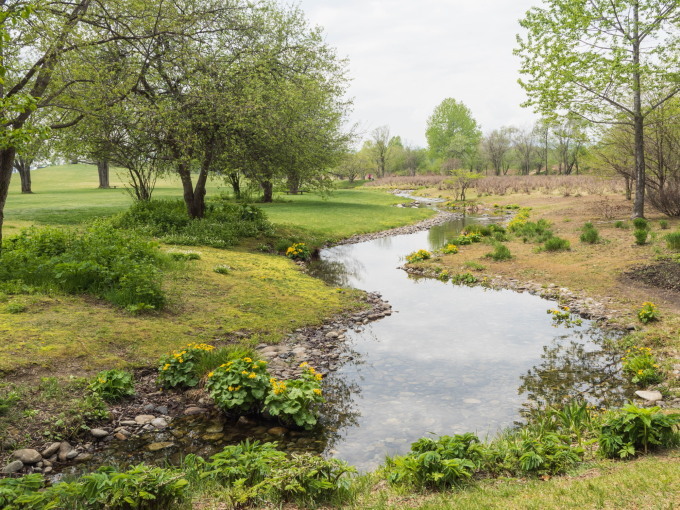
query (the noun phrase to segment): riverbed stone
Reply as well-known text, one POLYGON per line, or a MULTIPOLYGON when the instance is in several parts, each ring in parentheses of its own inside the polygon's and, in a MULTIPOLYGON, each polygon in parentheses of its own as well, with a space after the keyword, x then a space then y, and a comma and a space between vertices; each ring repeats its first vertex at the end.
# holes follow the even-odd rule
POLYGON ((162 415, 168 415, 169 411, 168 407, 163 405, 162 406, 158 406, 154 408, 154 412, 155 412, 162 415))
POLYGON ((658 391, 651 391, 639 390, 634 393, 642 399, 649 402, 655 402, 663 399, 663 395, 658 391))
POLYGON ((42 457, 47 458, 49 459, 51 456, 58 452, 61 443, 59 442, 53 442, 41 452, 42 457))
POLYGON ((155 442, 157 443, 152 443, 147 446, 147 449, 152 452, 158 451, 169 448, 175 446, 175 443, 171 442, 155 442))
POLYGON ((15 460, 4 466, 0 472, 4 474, 8 474, 15 473, 23 469, 24 465, 20 460, 15 460))
POLYGON ((143 414, 141 415, 137 415, 135 418, 135 423, 139 425, 145 425, 151 422, 155 417, 154 415, 143 414))
POLYGON ((224 434, 224 433, 219 432, 221 433, 212 433, 204 434, 201 438, 206 441, 210 442, 214 442, 223 439, 225 435, 224 434))
POLYGON ((73 450, 73 448, 71 444, 65 441, 64 441, 60 443, 59 451, 58 452, 57 457, 60 462, 64 462, 68 460, 68 456, 73 450))
POLYGON ((80 455, 80 452, 78 451, 79 450, 73 449, 67 453, 65 457, 66 457, 66 460, 72 460, 76 458, 76 457, 80 455))
POLYGON ((136 421, 132 420, 122 420, 120 423, 121 426, 134 426, 138 425, 136 421))
POLYGON ((208 412, 208 410, 202 407, 192 406, 185 409, 184 414, 188 416, 192 415, 203 414, 207 412, 208 412))
POLYGON ((120 441, 124 441, 128 439, 128 436, 121 432, 116 432, 113 437, 118 440, 120 441))
POLYGON ((224 425, 220 423, 213 423, 205 429, 205 432, 210 434, 219 433, 223 432, 224 428, 224 425))
POLYGON ((289 432, 287 428, 283 427, 273 427, 267 430, 268 434, 276 436, 283 436, 289 432))
POLYGON ((80 453, 75 457, 75 461, 79 463, 87 462, 93 459, 93 455, 91 453, 87 453, 83 452, 85 453, 80 453))
POLYGON ((90 430, 90 434, 97 439, 103 439, 103 438, 108 436, 109 434, 106 430, 99 428, 95 428, 90 430))
POLYGON ((160 418, 154 418, 151 422, 150 424, 157 429, 163 429, 167 427, 168 425, 167 421, 163 418, 158 417, 160 418))
POLYGON ((42 460, 42 456, 37 450, 33 449, 21 449, 14 452, 13 455, 14 458, 20 461, 24 464, 30 465, 38 463, 42 460))

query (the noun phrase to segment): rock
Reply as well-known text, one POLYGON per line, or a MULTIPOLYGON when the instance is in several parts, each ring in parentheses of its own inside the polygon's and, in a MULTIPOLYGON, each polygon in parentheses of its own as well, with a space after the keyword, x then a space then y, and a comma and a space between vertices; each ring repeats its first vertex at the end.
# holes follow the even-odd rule
POLYGON ((67 453, 65 457, 66 457, 66 460, 72 460, 79 456, 80 454, 80 452, 75 449, 73 449, 67 453))
POLYGON ((186 409, 185 408, 184 414, 188 416, 193 415, 202 414, 207 412, 207 409, 199 407, 193 406, 186 409))
POLYGON ((288 434, 288 429, 284 427, 273 427, 267 430, 268 434, 276 436, 284 436, 287 432, 288 434))
POLYGON ((327 333, 326 332, 325 338, 330 339, 338 338, 339 334, 337 331, 331 331, 327 333))
POLYGON ((124 420, 120 422, 121 427, 122 426, 136 426, 137 424, 137 422, 133 420, 124 420))
POLYGON ((148 413, 153 412, 154 408, 155 408, 154 404, 147 404, 143 407, 143 411, 148 413))
POLYGON ((211 434, 219 433, 223 432, 224 428, 223 424, 219 423, 215 423, 206 428, 205 431, 206 433, 211 434))
POLYGON ((154 410, 155 412, 162 415, 168 415, 169 410, 167 406, 158 406, 154 408, 154 410))
POLYGON ((24 464, 29 464, 27 465, 35 464, 42 461, 42 456, 37 450, 31 449, 21 449, 14 452, 13 455, 14 458, 20 461, 24 464))
POLYGON ((658 391, 649 391, 639 390, 634 393, 642 399, 651 402, 655 402, 663 398, 662 394, 658 391))
POLYGON ((255 425, 257 422, 245 416, 240 416, 237 423, 241 425, 255 425))
POLYGON ((151 421, 151 425, 157 429, 163 429, 167 427, 168 425, 167 421, 163 418, 158 417, 160 418, 156 418, 151 421))
POLYGON ((93 455, 89 453, 80 453, 75 457, 75 461, 80 463, 83 462, 87 462, 93 459, 93 455))
POLYGON ((23 469, 24 465, 20 460, 16 460, 12 462, 3 467, 0 471, 0 472, 4 474, 8 474, 15 473, 23 469))
POLYGON ((106 430, 98 428, 95 428, 90 430, 90 434, 97 439, 102 439, 105 437, 109 435, 109 434, 106 430))
POLYGON ((147 450, 154 452, 169 448, 175 446, 175 443, 171 442, 155 442, 157 443, 152 443, 147 446, 147 450))
POLYGON ((124 434, 121 432, 116 432, 113 437, 118 440, 122 441, 127 440, 128 436, 124 434))
POLYGON ((50 474, 53 470, 53 467, 49 466, 43 469, 43 474, 48 475, 46 474, 50 474))
POLYGON ((65 441, 60 443, 59 451, 57 457, 60 462, 64 462, 67 460, 67 456, 72 450, 73 452, 73 447, 67 442, 65 441))
POLYGON ((139 425, 145 425, 151 422, 155 417, 154 415, 139 415, 135 417, 135 423, 139 425))
POLYGON ((41 454, 43 457, 48 458, 55 454, 59 449, 61 443, 59 442, 52 442, 41 454))
POLYGON ((225 434, 223 433, 213 433, 211 434, 204 434, 201 438, 206 441, 212 442, 217 441, 224 438, 225 434))

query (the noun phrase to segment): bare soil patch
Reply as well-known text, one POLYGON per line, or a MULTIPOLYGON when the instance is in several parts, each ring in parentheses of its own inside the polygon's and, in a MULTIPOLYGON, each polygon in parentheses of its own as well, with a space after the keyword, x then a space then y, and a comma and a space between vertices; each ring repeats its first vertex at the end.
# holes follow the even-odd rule
POLYGON ((655 264, 636 266, 622 275, 631 280, 643 283, 647 285, 680 293, 680 263, 672 261, 662 261, 655 264))

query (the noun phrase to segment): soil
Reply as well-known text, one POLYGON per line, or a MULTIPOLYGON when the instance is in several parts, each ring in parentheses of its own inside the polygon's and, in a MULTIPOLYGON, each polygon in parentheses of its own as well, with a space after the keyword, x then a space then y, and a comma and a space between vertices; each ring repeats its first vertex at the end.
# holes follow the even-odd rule
POLYGON ((636 266, 623 274, 625 278, 651 286, 680 293, 680 263, 672 261, 663 261, 653 264, 636 266))

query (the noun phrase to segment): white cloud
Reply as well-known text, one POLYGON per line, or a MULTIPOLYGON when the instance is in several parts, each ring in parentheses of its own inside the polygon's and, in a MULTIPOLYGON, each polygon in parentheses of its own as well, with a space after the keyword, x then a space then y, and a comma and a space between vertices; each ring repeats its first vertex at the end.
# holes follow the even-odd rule
POLYGON ((342 0, 301 0, 300 5, 312 23, 324 27, 328 43, 337 48, 339 55, 350 59, 350 75, 353 79, 350 93, 356 100, 352 119, 367 131, 384 124, 389 125, 392 133, 424 147, 426 120, 436 105, 448 96, 464 102, 485 131, 512 124, 522 126, 530 125, 534 117, 531 112, 518 106, 526 99, 518 83, 518 60, 511 54, 515 44, 515 34, 521 30, 517 21, 537 0, 342 0))

